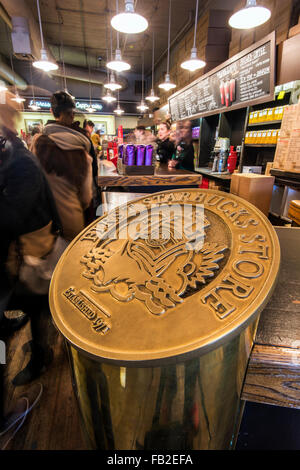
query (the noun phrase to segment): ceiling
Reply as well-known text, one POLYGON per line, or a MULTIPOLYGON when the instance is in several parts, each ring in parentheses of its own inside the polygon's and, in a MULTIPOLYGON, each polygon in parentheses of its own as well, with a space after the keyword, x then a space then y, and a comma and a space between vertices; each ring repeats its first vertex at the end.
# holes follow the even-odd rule
MULTIPOLYGON (((66 63, 86 67, 88 62, 91 67, 105 65, 108 47, 110 55, 110 17, 116 13, 116 0, 40 0, 41 14, 45 39, 57 61, 61 61, 63 56, 66 63), (102 56, 102 64, 97 60, 102 56)), ((144 51, 145 65, 145 73, 149 73, 151 69, 152 53, 152 34, 155 33, 155 56, 157 60, 167 48, 168 36, 168 14, 169 0, 135 0, 137 13, 143 14, 149 20, 149 27, 144 33, 132 35, 120 34, 120 44, 123 56, 131 62, 133 72, 141 73, 142 54, 144 51)), ((196 0, 172 0, 171 41, 190 20, 189 27, 193 26, 196 0)), ((26 0, 37 20, 37 13, 36 0, 26 0)), ((116 33, 113 29, 112 39, 114 51, 116 47, 116 33)), ((207 4, 206 0, 199 0, 199 14, 203 4, 207 4)), ((119 11, 123 10, 124 6, 123 0, 119 0, 119 11)))

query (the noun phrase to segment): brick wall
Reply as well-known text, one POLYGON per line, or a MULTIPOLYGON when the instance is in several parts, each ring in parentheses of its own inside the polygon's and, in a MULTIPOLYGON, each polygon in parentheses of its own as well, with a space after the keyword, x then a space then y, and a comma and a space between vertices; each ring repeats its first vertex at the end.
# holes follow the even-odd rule
MULTIPOLYGON (((246 31, 241 31, 228 27, 228 22, 229 16, 233 13, 226 10, 209 10, 210 1, 206 1, 203 5, 202 14, 199 20, 197 28, 197 38, 196 42, 198 50, 198 56, 206 61, 207 65, 205 69, 192 73, 181 68, 180 64, 189 57, 193 43, 194 28, 190 29, 177 45, 172 48, 170 64, 170 72, 171 80, 175 82, 177 87, 174 91, 179 90, 218 65, 234 55, 250 46, 274 30, 276 31, 276 45, 288 38, 289 29, 293 0, 264 0, 262 2, 258 2, 271 9, 272 13, 271 19, 262 26, 246 31)), ((164 79, 166 68, 166 64, 157 71, 155 78, 155 88, 159 94, 160 98, 160 106, 166 104, 168 98, 173 91, 167 93, 157 87, 164 79)), ((241 0, 235 10, 245 7, 245 0, 241 0)))

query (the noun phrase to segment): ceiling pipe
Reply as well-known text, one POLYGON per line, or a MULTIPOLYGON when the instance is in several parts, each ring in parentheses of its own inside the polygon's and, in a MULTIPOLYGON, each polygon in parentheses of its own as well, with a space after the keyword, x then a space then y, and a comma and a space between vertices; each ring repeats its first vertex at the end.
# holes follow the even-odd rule
POLYGON ((0 16, 9 28, 11 31, 12 27, 12 23, 11 19, 9 15, 3 6, 1 2, 0 4, 0 16))
POLYGON ((20 90, 24 90, 28 87, 26 81, 17 74, 14 72, 12 70, 5 62, 4 63, 0 57, 0 77, 5 80, 5 81, 11 85, 16 85, 16 87, 22 89, 20 90))
MULTIPOLYGON (((95 70, 91 69, 90 74, 86 68, 82 67, 75 66, 69 65, 65 65, 65 74, 66 78, 78 81, 86 82, 90 82, 97 85, 103 85, 107 80, 107 72, 95 70)), ((125 78, 118 75, 117 80, 122 86, 123 91, 128 87, 128 82, 125 78)), ((59 69, 52 72, 52 75, 60 77, 63 77, 63 71, 61 66, 59 69)))

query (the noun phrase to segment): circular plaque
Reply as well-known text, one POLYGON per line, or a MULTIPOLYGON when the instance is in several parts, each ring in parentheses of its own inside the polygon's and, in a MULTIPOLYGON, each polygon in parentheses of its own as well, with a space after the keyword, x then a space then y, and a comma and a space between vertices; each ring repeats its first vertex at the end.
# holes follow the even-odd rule
POLYGON ((137 199, 117 208, 94 222, 73 241, 61 257, 53 276, 50 289, 50 306, 55 324, 64 336, 75 348, 97 359, 125 365, 150 365, 162 361, 168 362, 206 352, 222 344, 248 326, 265 306, 272 292, 279 269, 280 259, 280 248, 276 233, 267 218, 250 203, 234 195, 212 190, 190 189, 165 191, 137 199))

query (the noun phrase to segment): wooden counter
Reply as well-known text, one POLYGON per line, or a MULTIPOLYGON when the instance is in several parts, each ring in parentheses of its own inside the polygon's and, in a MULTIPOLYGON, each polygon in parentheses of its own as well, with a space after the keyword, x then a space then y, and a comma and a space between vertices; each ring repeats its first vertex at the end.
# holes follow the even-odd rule
POLYGON ((278 282, 273 295, 261 315, 254 346, 251 355, 243 389, 242 398, 245 400, 280 406, 295 408, 300 408, 300 248, 300 228, 276 227, 281 247, 281 265, 278 282))
POLYGON ((165 165, 157 165, 155 169, 155 175, 139 175, 129 176, 119 175, 116 170, 108 169, 100 165, 98 177, 98 183, 99 187, 126 186, 189 186, 193 185, 197 186, 201 184, 202 180, 202 175, 190 171, 174 169, 170 169, 165 165))

